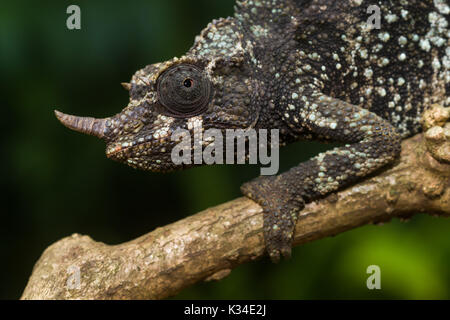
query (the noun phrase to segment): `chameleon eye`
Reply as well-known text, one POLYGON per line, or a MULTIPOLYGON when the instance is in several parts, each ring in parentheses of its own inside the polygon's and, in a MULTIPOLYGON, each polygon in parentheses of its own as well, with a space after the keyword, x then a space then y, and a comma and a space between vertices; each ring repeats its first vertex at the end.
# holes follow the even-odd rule
POLYGON ((188 88, 192 87, 194 83, 193 83, 194 81, 192 79, 188 78, 189 79, 185 79, 183 83, 184 86, 188 88))
POLYGON ((183 64, 171 68, 160 75, 157 81, 157 90, 159 101, 169 112, 172 115, 182 117, 189 117, 200 114, 206 109, 211 99, 211 84, 199 68, 193 65, 183 64))

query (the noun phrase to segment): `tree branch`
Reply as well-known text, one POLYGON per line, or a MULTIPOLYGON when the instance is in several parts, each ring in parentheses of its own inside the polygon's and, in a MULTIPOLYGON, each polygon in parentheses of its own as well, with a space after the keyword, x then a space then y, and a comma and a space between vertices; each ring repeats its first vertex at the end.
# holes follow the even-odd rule
MULTIPOLYGON (((239 198, 191 216, 172 224, 157 229, 132 241, 112 246, 93 241, 90 237, 76 234, 61 240, 47 248, 36 264, 21 299, 160 299, 174 295, 184 288, 203 280, 218 280, 226 276, 238 265, 261 258, 264 254, 262 207, 247 198, 239 198)), ((320 201, 310 203, 302 212, 296 227, 294 245, 298 245, 343 232, 366 224, 387 221, 395 217, 408 217, 419 212, 436 215, 450 215, 450 124, 444 125, 441 119, 448 120, 448 109, 437 108, 424 116, 426 132, 404 141, 400 158, 394 165, 375 176, 320 201)))

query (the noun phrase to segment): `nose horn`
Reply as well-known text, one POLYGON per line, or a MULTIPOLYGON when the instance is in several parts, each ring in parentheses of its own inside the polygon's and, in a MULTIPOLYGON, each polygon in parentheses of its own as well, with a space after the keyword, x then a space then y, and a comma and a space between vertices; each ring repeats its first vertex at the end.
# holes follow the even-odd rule
POLYGON ((107 118, 103 119, 99 119, 90 117, 81 117, 70 115, 65 114, 56 110, 55 109, 55 114, 58 120, 65 126, 72 130, 86 134, 95 136, 99 138, 104 138, 104 135, 107 118))

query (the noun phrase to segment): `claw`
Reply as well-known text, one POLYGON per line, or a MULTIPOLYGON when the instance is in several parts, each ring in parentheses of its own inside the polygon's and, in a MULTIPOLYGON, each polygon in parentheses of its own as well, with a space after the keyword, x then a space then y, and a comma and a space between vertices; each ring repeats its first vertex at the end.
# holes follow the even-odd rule
POLYGON ((285 247, 281 249, 281 252, 283 256, 283 258, 288 259, 292 258, 291 257, 291 254, 292 250, 290 246, 289 247, 285 247))
POLYGON ((273 250, 269 252, 269 256, 271 260, 272 263, 279 263, 280 259, 280 252, 277 250, 273 250))

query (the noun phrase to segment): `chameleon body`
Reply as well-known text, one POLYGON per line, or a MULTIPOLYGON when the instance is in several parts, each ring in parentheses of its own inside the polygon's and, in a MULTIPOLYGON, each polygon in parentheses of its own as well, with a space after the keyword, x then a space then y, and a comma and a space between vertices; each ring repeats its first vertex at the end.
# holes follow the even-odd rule
POLYGON ((274 261, 291 253, 292 233, 299 214, 305 204, 353 183, 393 161, 399 155, 402 139, 419 132, 421 115, 433 103, 449 106, 450 75, 449 18, 450 8, 447 0, 249 0, 236 2, 235 16, 212 21, 197 37, 191 49, 182 57, 150 65, 136 72, 126 87, 130 93, 130 102, 122 112, 110 118, 98 119, 71 116, 57 112, 57 117, 67 126, 78 131, 98 136, 107 142, 107 157, 126 163, 135 168, 154 171, 168 171, 188 167, 171 162, 171 151, 177 142, 171 140, 171 133, 180 128, 192 131, 196 128, 209 129, 280 129, 280 145, 300 140, 313 140, 341 142, 342 146, 323 153, 277 176, 262 176, 241 186, 243 193, 260 204, 264 210, 264 234, 268 253, 274 261), (368 8, 376 5, 381 17, 379 30, 370 26, 368 8))

